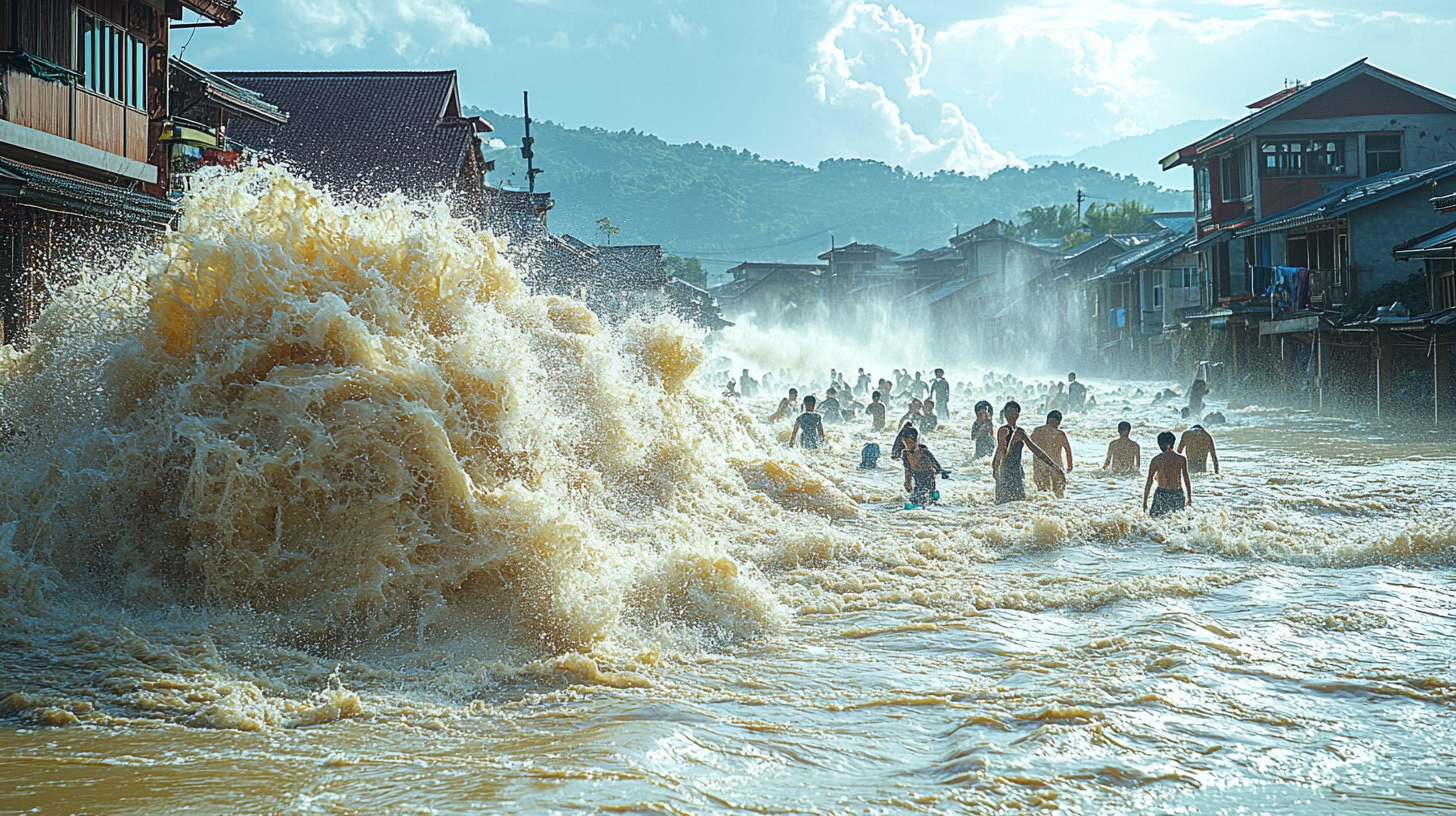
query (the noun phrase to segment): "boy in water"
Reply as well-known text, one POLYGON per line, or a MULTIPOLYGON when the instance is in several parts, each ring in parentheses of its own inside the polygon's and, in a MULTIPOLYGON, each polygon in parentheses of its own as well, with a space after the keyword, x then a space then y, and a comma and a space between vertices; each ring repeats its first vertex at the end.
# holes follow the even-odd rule
POLYGON ((1186 449, 1188 461, 1188 471, 1204 473, 1207 469, 1207 459, 1211 456, 1215 474, 1219 474, 1219 463, 1213 438, 1202 425, 1195 425, 1184 432, 1178 443, 1177 452, 1182 454, 1186 449))
POLYGON ((992 471, 995 482, 995 504, 1025 500, 1025 482, 1022 457, 1023 448, 1029 449, 1035 457, 1058 471, 1062 470, 1017 424, 1021 411, 1020 404, 1011 400, 1002 409, 1007 424, 997 431, 997 448, 992 461, 992 471))
POLYGON ((975 404, 976 419, 973 424, 971 431, 975 444, 974 458, 980 459, 994 453, 996 446, 996 442, 994 437, 995 427, 991 416, 993 409, 990 402, 982 400, 975 404))
POLYGON ((906 422, 918 422, 922 412, 923 404, 920 399, 912 399, 909 404, 907 412, 901 417, 898 424, 902 425, 906 422))
POLYGON ((1187 459, 1174 451, 1175 435, 1166 431, 1159 434, 1158 443, 1162 452, 1150 462, 1149 471, 1145 485, 1144 508, 1152 517, 1160 517, 1180 510, 1191 505, 1191 486, 1187 459), (1155 479, 1159 485, 1149 508, 1149 494, 1155 479))
POLYGON ((1069 410, 1076 412, 1081 412, 1086 406, 1086 397, 1087 391, 1086 386, 1078 381, 1076 373, 1073 372, 1068 375, 1069 379, 1069 383, 1067 387, 1067 393, 1069 401, 1069 410))
POLYGON ((938 428, 938 416, 936 412, 936 403, 932 400, 926 400, 923 404, 923 408, 921 416, 915 421, 915 425, 920 433, 930 433, 934 431, 938 428))
POLYGON ((842 409, 837 396, 838 390, 834 387, 829 387, 826 391, 826 397, 819 406, 819 412, 825 424, 839 424, 842 420, 842 409))
POLYGON ((792 408, 798 405, 798 391, 794 388, 790 388, 787 397, 781 400, 775 413, 769 416, 766 421, 775 421, 789 417, 791 414, 792 408))
POLYGON ((886 407, 881 401, 881 391, 875 391, 872 395, 872 401, 866 408, 867 413, 869 414, 872 420, 871 432, 881 432, 885 427, 886 411, 886 407))
POLYGON ((938 499, 936 488, 936 477, 943 469, 938 461, 927 448, 919 444, 918 433, 913 426, 906 429, 902 457, 906 474, 906 485, 910 504, 919 507, 923 507, 938 499))
POLYGON ((802 447, 811 450, 816 450, 827 441, 821 416, 815 412, 816 398, 811 395, 805 397, 803 402, 804 412, 797 419, 790 438, 789 446, 794 447, 802 431, 802 447))
POLYGON ((1138 475, 1141 471, 1140 445, 1130 439, 1131 423, 1124 421, 1117 426, 1119 437, 1109 443, 1107 456, 1103 466, 1103 471, 1109 471, 1114 475, 1138 475))
POLYGON ((1073 464, 1070 442, 1065 433, 1059 429, 1063 417, 1061 411, 1053 410, 1048 413, 1046 423, 1032 431, 1030 435, 1031 440, 1060 465, 1064 456, 1066 461, 1066 470, 1053 469, 1042 463, 1040 459, 1034 459, 1034 481, 1038 490, 1045 491, 1049 489, 1053 490, 1058 498, 1064 498, 1066 482, 1065 473, 1072 472, 1073 464))
POLYGON ((935 403, 940 409, 948 412, 948 406, 951 389, 949 382, 945 379, 943 369, 937 368, 934 372, 934 378, 930 384, 930 393, 935 403))

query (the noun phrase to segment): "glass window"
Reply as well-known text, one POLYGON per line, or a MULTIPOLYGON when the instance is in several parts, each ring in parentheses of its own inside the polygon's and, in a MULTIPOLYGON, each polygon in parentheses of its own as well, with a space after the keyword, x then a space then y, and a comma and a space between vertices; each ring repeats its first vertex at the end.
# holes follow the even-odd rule
POLYGON ((1343 175, 1345 171, 1345 140, 1339 139, 1289 140, 1260 143, 1260 175, 1266 177, 1343 175))
POLYGON ((123 30, 83 11, 79 16, 77 28, 79 69, 83 76, 82 86, 91 91, 137 108, 144 107, 146 83, 146 45, 123 30))
POLYGON ((1208 167, 1206 163, 1197 165, 1195 172, 1196 201, 1197 215, 1203 218, 1211 213, 1210 175, 1208 167))
POLYGON ((1401 135, 1366 135, 1366 176, 1373 176, 1389 172, 1396 172, 1402 170, 1401 153, 1401 135))

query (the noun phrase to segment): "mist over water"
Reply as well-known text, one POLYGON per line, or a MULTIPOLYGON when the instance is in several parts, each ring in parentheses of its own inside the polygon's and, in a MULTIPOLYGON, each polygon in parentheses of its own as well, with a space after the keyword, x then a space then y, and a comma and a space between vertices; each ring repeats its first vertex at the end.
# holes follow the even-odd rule
POLYGON ((861 420, 831 428, 828 450, 809 454, 778 443, 793 420, 766 423, 781 389, 752 400, 720 399, 719 369, 787 370, 800 385, 863 366, 878 378, 904 366, 975 383, 1008 363, 900 324, 894 314, 802 329, 735 327, 710 340, 671 320, 606 325, 573 300, 529 296, 495 244, 433 207, 394 199, 375 207, 343 206, 277 168, 214 176, 191 197, 182 227, 156 248, 66 291, 45 313, 29 350, 0 358, 0 714, 0 804, 4 810, 207 813, 660 811, 679 812, 1439 812, 1456 808, 1456 543, 1451 445, 1277 406, 1231 409, 1213 393, 1222 474, 1195 477, 1193 509, 1157 522, 1141 513, 1142 483, 1095 472, 1118 420, 1130 420, 1147 461, 1156 432, 1183 428, 1175 408, 1150 402, 1167 383, 1088 382, 1097 407, 1066 420, 1077 462, 1064 500, 1031 490, 1030 502, 993 507, 987 462, 973 458, 969 406, 986 393, 958 394, 928 443, 953 474, 936 509, 904 512, 898 466, 857 470, 860 446, 891 441, 861 420))

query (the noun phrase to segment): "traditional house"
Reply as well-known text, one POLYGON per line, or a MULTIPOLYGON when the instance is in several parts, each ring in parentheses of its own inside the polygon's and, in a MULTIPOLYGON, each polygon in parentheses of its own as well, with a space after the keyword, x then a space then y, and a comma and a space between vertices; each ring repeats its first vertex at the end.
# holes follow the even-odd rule
POLYGON ((875 291, 893 288, 901 277, 903 271, 891 263, 900 254, 881 245, 855 242, 844 246, 836 247, 818 256, 819 260, 826 262, 829 270, 827 280, 829 299, 841 306, 856 306, 875 296, 875 291))
POLYGON ((185 9, 201 15, 210 25, 229 26, 242 15, 232 0, 5 0, 0 5, 0 61, 4 61, 3 118, 0 122, 0 303, 5 341, 20 341, 53 287, 62 284, 72 258, 95 258, 97 248, 118 248, 139 240, 169 223, 176 213, 167 199, 167 157, 157 146, 169 123, 169 45, 172 20, 180 20, 185 9))
POLYGON ((217 72, 219 78, 262 95, 290 116, 285 124, 253 120, 233 125, 232 138, 293 167, 300 173, 343 197, 368 201, 396 191, 415 198, 428 199, 446 196, 457 215, 475 217, 483 210, 483 175, 494 167, 483 158, 481 135, 494 129, 485 119, 462 115, 456 70, 425 72, 375 71, 335 72, 217 72))
POLYGON ((1005 343, 1017 342, 1014 337, 1049 330, 1046 311, 1034 296, 1042 280, 1047 279, 1058 256, 1050 250, 1013 236, 1004 222, 993 220, 953 236, 949 243, 962 259, 960 276, 937 283, 911 296, 913 302, 922 303, 928 310, 938 337, 954 342, 988 341, 993 349, 1005 343))
POLYGON ((179 198, 189 190, 192 175, 205 166, 237 167, 241 150, 250 147, 230 138, 229 125, 234 116, 252 120, 260 126, 283 127, 289 117, 257 92, 238 85, 174 57, 171 62, 172 73, 171 116, 160 137, 165 163, 162 167, 170 197, 179 198))
POLYGON ((727 319, 736 321, 751 318, 762 324, 778 323, 790 317, 799 317, 815 311, 824 303, 828 265, 746 262, 727 270, 730 280, 710 290, 717 299, 727 319))

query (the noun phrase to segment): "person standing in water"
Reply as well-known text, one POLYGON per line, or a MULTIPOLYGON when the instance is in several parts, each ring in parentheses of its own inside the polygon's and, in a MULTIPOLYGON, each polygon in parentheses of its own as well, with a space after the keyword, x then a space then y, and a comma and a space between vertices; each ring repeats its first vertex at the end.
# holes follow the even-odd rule
POLYGON ((982 400, 975 404, 976 417, 971 430, 975 445, 974 458, 979 459, 992 455, 996 449, 995 432, 995 427, 992 417, 993 408, 990 402, 982 400))
POLYGON ((1015 501, 1025 501, 1025 481, 1022 457, 1023 448, 1030 450, 1035 457, 1059 472, 1061 468, 1016 424, 1022 411, 1020 404, 1011 400, 1002 409, 1007 423, 997 431, 997 448, 992 461, 992 471, 995 482, 995 503, 999 505, 1015 501))
POLYGON ((815 410, 816 398, 811 395, 805 397, 803 403, 804 411, 797 419, 789 440, 789 446, 793 448, 803 434, 801 442, 803 449, 816 450, 828 440, 824 430, 822 418, 815 410))
POLYGON ((839 424, 843 418, 841 405, 837 397, 838 392, 835 387, 831 387, 826 390, 826 396, 818 410, 824 424, 839 424))
POLYGON ((1069 384, 1067 387, 1068 405, 1069 411, 1076 412, 1082 412, 1086 406, 1086 398, 1087 390, 1085 385, 1078 381, 1076 373, 1074 372, 1068 374, 1069 384))
POLYGON ((792 409, 798 405, 798 391, 794 388, 790 388, 787 397, 781 400, 775 413, 769 416, 766 421, 774 421, 787 418, 791 415, 792 409))
POLYGON ((922 406, 922 413, 916 420, 914 424, 920 433, 927 434, 937 430, 939 422, 938 416, 936 412, 936 403, 932 400, 926 400, 922 406))
POLYGON ((1030 439, 1059 464, 1065 456, 1066 466, 1065 472, 1047 467, 1039 458, 1033 461, 1033 480, 1039 490, 1044 491, 1051 489, 1058 498, 1064 498, 1066 483, 1066 473, 1073 471, 1073 461, 1070 443, 1065 433, 1059 429, 1063 417, 1060 411, 1053 410, 1048 413, 1046 423, 1031 432, 1030 439))
POLYGON ((1192 472, 1206 472, 1208 458, 1212 458, 1214 474, 1219 474, 1219 463, 1215 445, 1212 435, 1201 425, 1195 424, 1184 433, 1178 442, 1177 453, 1183 453, 1186 449, 1188 460, 1188 470, 1192 472))
POLYGON ((918 432, 911 427, 905 430, 904 448, 901 455, 905 471, 910 504, 917 507, 923 507, 940 498, 936 488, 936 478, 943 470, 939 462, 927 448, 919 444, 918 432))
POLYGON ((1143 507, 1154 519, 1178 511, 1192 504, 1188 460, 1174 451, 1175 437, 1173 433, 1164 431, 1158 435, 1158 443, 1162 452, 1151 460, 1145 488, 1143 507), (1149 494, 1156 479, 1158 487, 1149 507, 1149 494))
POLYGON ((872 422, 871 432, 880 432, 885 428, 886 416, 886 407, 881 401, 882 396, 880 391, 875 391, 872 395, 872 401, 866 408, 866 412, 870 415, 872 422))
POLYGON ((1119 437, 1109 443, 1107 456, 1103 466, 1103 471, 1109 471, 1114 475, 1138 475, 1141 471, 1140 446, 1130 438, 1131 424, 1124 420, 1117 427, 1119 437))
POLYGON ((1205 406, 1204 397, 1210 392, 1207 383, 1207 370, 1206 365, 1200 364, 1194 380, 1190 387, 1188 408, 1195 420, 1200 419, 1205 406))
POLYGON ((935 376, 930 385, 930 393, 935 405, 939 407, 939 412, 949 416, 949 398, 951 394, 951 388, 949 383, 945 378, 943 369, 938 368, 933 371, 935 376))

